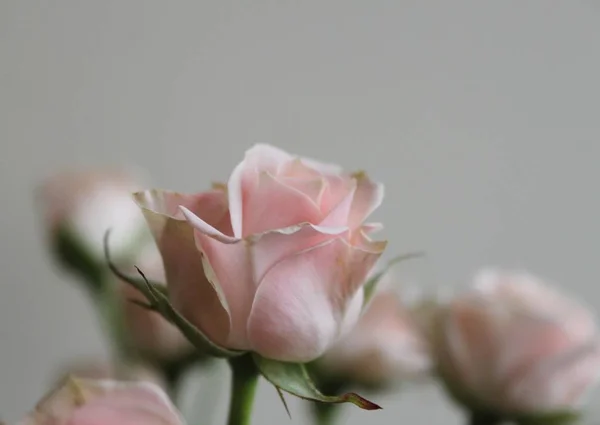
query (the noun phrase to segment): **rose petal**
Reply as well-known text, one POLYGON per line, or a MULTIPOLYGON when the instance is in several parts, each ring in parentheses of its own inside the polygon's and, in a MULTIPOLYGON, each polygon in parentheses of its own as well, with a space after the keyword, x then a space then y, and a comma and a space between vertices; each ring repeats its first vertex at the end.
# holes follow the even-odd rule
MULTIPOLYGON (((493 306, 482 302, 474 305, 467 303, 455 302, 451 308, 451 312, 446 321, 446 342, 455 372, 469 388, 490 388, 487 384, 493 374, 493 365, 501 348, 495 344, 498 340, 497 335, 502 331, 493 314, 493 306)), ((483 399, 488 394, 480 394, 483 399)))
POLYGON ((231 328, 227 337, 227 347, 244 350, 248 348, 245 325, 251 306, 256 286, 253 279, 253 268, 246 241, 224 235, 182 206, 181 211, 191 226, 195 229, 194 235, 197 250, 201 253, 201 259, 205 275, 214 287, 219 288, 223 297, 227 302, 227 306, 230 317, 231 328))
POLYGON ((103 425, 109 423, 130 424, 149 423, 147 424, 176 425, 183 424, 183 420, 169 399, 157 385, 146 382, 122 382, 106 380, 96 380, 73 378, 67 378, 63 384, 54 390, 40 401, 34 411, 20 424, 35 425, 42 425, 50 423, 73 425, 103 425), (101 418, 109 422, 100 422, 101 418))
POLYGON ((376 209, 381 205, 384 195, 384 188, 383 184, 374 182, 364 173, 357 173, 355 176, 357 183, 356 193, 355 194, 351 212, 350 211, 349 224, 350 228, 354 228, 360 226, 367 217, 376 209))
POLYGON ((284 184, 269 173, 260 173, 259 183, 256 189, 244 203, 243 232, 244 236, 261 233, 271 230, 283 228, 306 222, 316 224, 321 221, 321 214, 316 204, 305 194, 284 184))
POLYGON ((319 208, 322 196, 324 192, 326 183, 324 179, 320 177, 311 179, 284 178, 280 177, 279 180, 284 184, 304 194, 319 208))
POLYGON ((253 261, 254 269, 254 282, 260 282, 268 270, 282 259, 286 257, 322 243, 328 240, 339 237, 345 232, 347 232, 347 228, 343 227, 330 227, 316 226, 309 223, 305 223, 287 228, 271 231, 255 236, 248 240, 253 261))
POLYGON ((357 186, 353 185, 347 190, 346 194, 340 201, 337 205, 330 209, 328 213, 324 218, 319 224, 322 226, 348 226, 348 220, 351 210, 353 203, 354 196, 355 196, 356 187, 357 186))
POLYGON ((299 158, 296 158, 282 164, 279 169, 278 177, 287 178, 301 179, 308 180, 312 180, 316 178, 322 178, 322 174, 316 170, 308 166, 299 158))
POLYGON ((546 357, 533 368, 531 372, 522 378, 521 382, 511 388, 510 398, 513 404, 523 411, 550 412, 573 409, 578 407, 590 390, 598 381, 600 377, 600 346, 597 340, 593 340, 588 343, 567 352, 560 356, 546 357))
MULTIPOLYGON (((152 425, 181 424, 182 420, 179 416, 170 402, 156 386, 143 382, 133 384, 117 384, 106 389, 106 394, 98 395, 73 412, 69 422, 70 425, 102 425, 111 424, 136 425, 141 423, 152 425)), ((106 383, 107 386, 114 383, 106 383)))
POLYGON ((303 362, 312 360, 322 354, 337 339, 349 302, 363 283, 366 276, 381 253, 359 250, 349 245, 343 239, 337 238, 317 246, 288 257, 277 264, 266 274, 257 291, 248 324, 248 333, 253 349, 261 355, 278 360, 303 362))
POLYGON ((234 169, 228 181, 228 196, 233 234, 236 238, 241 238, 243 233, 243 221, 242 221, 245 199, 254 189, 258 183, 258 175, 262 170, 276 174, 281 164, 285 163, 291 160, 291 156, 282 150, 269 145, 261 144, 257 144, 247 151, 243 160, 234 169))
MULTIPOLYGON (((192 225, 182 219, 175 217, 179 215, 175 206, 181 203, 191 205, 179 194, 157 191, 135 193, 135 198, 142 210, 163 258, 169 291, 169 298, 180 313, 198 327, 214 342, 221 345, 225 343, 230 330, 230 321, 227 302, 222 290, 207 279, 202 263, 202 254, 197 248, 192 225)), ((195 208, 208 222, 220 222, 226 210, 226 200, 224 192, 214 191, 193 197, 195 208), (202 206, 208 205, 204 212, 202 206), (223 208, 215 208, 219 204, 223 208)))
POLYGON ((322 174, 327 175, 335 175, 343 173, 343 168, 337 164, 325 163, 317 160, 311 159, 313 158, 302 157, 301 160, 304 164, 322 174))
POLYGON ((325 178, 326 184, 321 199, 320 208, 324 216, 328 214, 345 199, 349 192, 353 191, 356 186, 356 181, 353 179, 345 175, 327 175, 325 178))
POLYGON ((383 224, 381 223, 366 223, 361 226, 362 231, 367 235, 373 233, 380 231, 384 228, 383 224))

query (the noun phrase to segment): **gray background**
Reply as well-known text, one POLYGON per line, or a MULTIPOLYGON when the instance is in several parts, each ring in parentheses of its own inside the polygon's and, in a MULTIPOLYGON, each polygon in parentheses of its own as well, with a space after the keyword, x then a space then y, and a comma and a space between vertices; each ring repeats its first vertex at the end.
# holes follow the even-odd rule
MULTIPOLYGON (((56 366, 70 359, 106 352, 95 319, 83 295, 51 265, 41 241, 40 224, 32 203, 32 189, 44 175, 69 164, 97 165, 134 163, 150 171, 154 185, 187 191, 204 188, 211 179, 225 179, 246 148, 257 142, 272 143, 290 151, 341 163, 350 169, 364 168, 387 185, 387 197, 376 217, 386 223, 390 255, 416 249, 428 250, 428 260, 406 267, 406 277, 428 287, 463 284, 480 265, 526 268, 554 281, 599 308, 600 206, 598 188, 600 149, 600 10, 597 3, 573 1, 433 2, 403 1, 257 1, 253 2, 57 1, 1 0, 0 5, 0 174, 2 254, 0 258, 0 416, 15 421, 42 393, 56 366)), ((386 408, 373 414, 350 408, 348 423, 396 423, 459 424, 462 417, 433 386, 423 386, 401 394, 374 397, 386 408)), ((255 424, 289 423, 274 391, 264 384, 259 395, 255 424)), ((291 402, 294 423, 304 423, 304 404, 291 402)))

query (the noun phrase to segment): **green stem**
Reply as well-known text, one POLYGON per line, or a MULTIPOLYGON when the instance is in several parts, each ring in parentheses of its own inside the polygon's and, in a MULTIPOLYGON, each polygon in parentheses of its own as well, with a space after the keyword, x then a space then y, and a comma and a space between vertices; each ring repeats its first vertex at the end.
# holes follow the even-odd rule
POLYGON ((97 301, 99 305, 100 312, 106 332, 113 346, 113 354, 116 364, 131 359, 132 354, 128 339, 126 328, 124 325, 122 298, 118 292, 118 282, 109 275, 106 275, 99 292, 97 301))
POLYGON ((313 416, 317 425, 332 425, 336 423, 339 416, 341 406, 335 404, 315 402, 312 404, 313 416))
POLYGON ((249 425, 251 422, 252 410, 259 374, 258 370, 250 354, 240 356, 229 359, 229 363, 232 371, 232 382, 228 421, 227 425, 249 425))
POLYGON ((483 413, 479 412, 471 412, 469 416, 468 425, 498 425, 502 423, 502 419, 501 419, 496 416, 483 413))

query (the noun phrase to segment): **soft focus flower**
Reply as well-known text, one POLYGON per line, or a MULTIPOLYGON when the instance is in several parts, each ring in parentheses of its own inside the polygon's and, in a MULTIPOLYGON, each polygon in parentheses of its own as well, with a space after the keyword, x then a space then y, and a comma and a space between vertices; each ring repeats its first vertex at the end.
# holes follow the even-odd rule
POLYGON ((600 347, 596 325, 589 311, 563 296, 534 277, 526 274, 485 271, 477 276, 472 290, 454 299, 439 313, 436 346, 436 354, 442 376, 455 396, 470 408, 489 410, 499 417, 517 417, 525 415, 551 414, 576 411, 600 375, 600 347))
POLYGON ((319 361, 319 369, 323 373, 356 383, 373 386, 384 386, 399 380, 419 378, 429 372, 431 365, 427 341, 421 333, 410 306, 406 305, 392 288, 384 288, 375 295, 355 327, 331 348, 319 361))
POLYGON ((266 357, 286 361, 309 361, 321 355, 338 337, 343 330, 355 323, 362 307, 363 293, 362 286, 366 276, 385 247, 385 242, 373 242, 367 234, 381 226, 362 223, 382 202, 383 186, 373 182, 363 173, 352 175, 342 173, 340 167, 293 156, 268 145, 256 145, 247 152, 243 161, 234 169, 227 184, 199 194, 189 195, 154 190, 135 194, 164 258, 170 297, 175 307, 214 342, 228 348, 254 351, 266 357))
POLYGON ((144 220, 137 207, 131 199, 131 193, 141 189, 135 176, 122 170, 99 170, 97 171, 69 171, 57 174, 46 180, 40 189, 39 195, 47 229, 51 240, 59 237, 59 232, 67 232, 79 242, 94 258, 103 258, 103 238, 106 231, 111 228, 111 248, 115 255, 123 254, 140 235, 144 228, 144 220))
MULTIPOLYGON (((123 282, 121 286, 121 293, 123 298, 124 318, 124 323, 131 343, 135 349, 146 357, 155 360, 174 360, 191 352, 192 346, 179 330, 158 313, 146 309, 132 302, 134 300, 145 302, 145 298, 139 291, 129 284, 123 282)), ((165 274, 162 259, 153 242, 140 252, 135 263, 150 281, 161 283, 165 282, 165 274)))
POLYGON ((166 384, 164 379, 158 371, 150 367, 140 363, 129 363, 120 365, 116 365, 112 362, 95 359, 82 359, 70 362, 60 369, 55 383, 59 384, 65 381, 68 377, 83 378, 90 380, 115 380, 138 381, 147 381, 158 385, 164 389, 166 384))
POLYGON ((130 425, 176 425, 183 424, 183 420, 166 395, 158 386, 145 382, 122 382, 103 380, 92 380, 69 378, 59 387, 39 402, 35 409, 19 425, 105 425, 109 424, 130 425))

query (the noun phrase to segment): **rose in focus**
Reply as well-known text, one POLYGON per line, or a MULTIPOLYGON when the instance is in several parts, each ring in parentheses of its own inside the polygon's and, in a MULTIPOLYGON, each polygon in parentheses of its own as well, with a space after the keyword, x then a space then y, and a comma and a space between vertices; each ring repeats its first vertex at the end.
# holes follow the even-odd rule
POLYGON ((366 219, 380 204, 383 197, 383 185, 371 181, 364 173, 346 174, 337 166, 292 156, 272 146, 257 145, 247 151, 244 159, 233 171, 226 185, 218 185, 211 190, 193 195, 154 190, 137 193, 136 197, 162 254, 165 266, 170 298, 176 309, 215 343, 227 348, 254 351, 265 357, 286 361, 308 361, 319 357, 357 320, 363 305, 363 282, 387 243, 373 240, 368 235, 382 226, 364 223, 366 219))
POLYGON ((473 288, 450 302, 438 312, 435 345, 435 351, 441 374, 453 395, 470 409, 485 411, 501 418, 516 418, 540 415, 572 413, 577 411, 600 376, 600 346, 596 325, 590 311, 566 298, 538 279, 528 274, 485 271, 477 275, 473 288))
POLYGON ((146 382, 121 382, 105 380, 92 380, 72 378, 67 378, 62 385, 41 400, 36 407, 19 425, 104 425, 108 424, 131 425, 183 425, 184 421, 169 400, 167 396, 157 385, 146 382))

